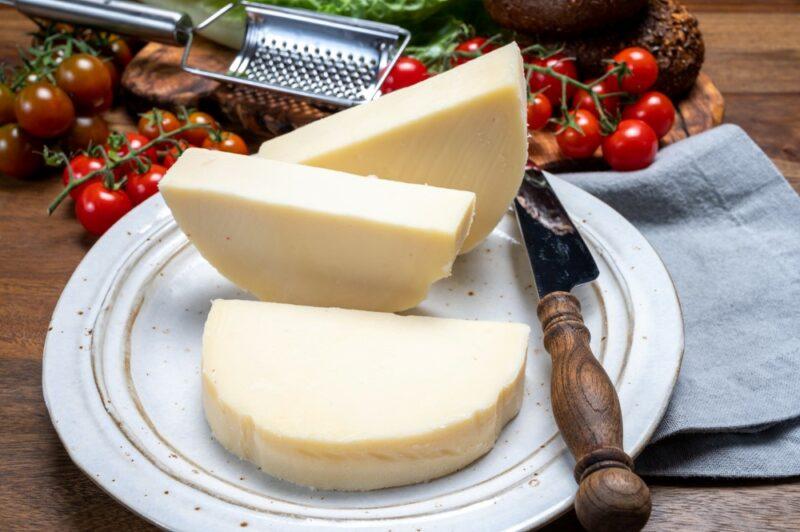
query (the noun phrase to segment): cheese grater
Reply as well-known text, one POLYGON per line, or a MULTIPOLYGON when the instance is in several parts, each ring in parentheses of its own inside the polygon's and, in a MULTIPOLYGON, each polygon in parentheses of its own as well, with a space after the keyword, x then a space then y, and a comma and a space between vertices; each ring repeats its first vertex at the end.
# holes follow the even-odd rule
POLYGON ((272 6, 246 1, 232 1, 195 26, 186 14, 122 0, 0 0, 0 4, 11 5, 30 17, 53 19, 79 25, 95 27, 163 43, 184 46, 180 67, 187 72, 225 82, 270 90, 336 107, 348 107, 369 101, 380 94, 380 86, 407 44, 410 36, 408 31, 398 26, 303 10, 272 6), (193 37, 237 6, 243 6, 246 14, 246 26, 242 47, 226 72, 216 72, 192 67, 189 63, 193 37))

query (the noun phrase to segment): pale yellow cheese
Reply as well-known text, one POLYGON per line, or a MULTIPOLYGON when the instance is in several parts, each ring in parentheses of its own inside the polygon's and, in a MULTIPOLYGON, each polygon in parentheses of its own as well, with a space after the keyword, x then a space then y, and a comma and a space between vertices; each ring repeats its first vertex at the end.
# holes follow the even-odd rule
POLYGON ((489 451, 504 425, 518 413, 523 396, 524 371, 529 328, 523 324, 459 320, 258 302, 215 300, 204 330, 202 364, 204 411, 215 438, 231 452, 260 466, 267 473, 292 482, 323 489, 367 490, 425 481, 456 471, 489 451))
POLYGON ((425 298, 430 284, 448 274, 469 229, 475 198, 473 193, 364 177, 324 169, 200 149, 188 149, 160 182, 160 189, 177 222, 204 257, 224 276, 262 299, 289 303, 393 311, 411 308, 425 298))
POLYGON ((312 165, 363 175, 373 174, 382 178, 472 191, 477 194, 476 217, 462 251, 469 251, 489 234, 505 212, 519 187, 527 158, 526 91, 520 51, 514 43, 408 88, 387 94, 372 102, 337 113, 261 144, 259 155, 269 158, 312 165))

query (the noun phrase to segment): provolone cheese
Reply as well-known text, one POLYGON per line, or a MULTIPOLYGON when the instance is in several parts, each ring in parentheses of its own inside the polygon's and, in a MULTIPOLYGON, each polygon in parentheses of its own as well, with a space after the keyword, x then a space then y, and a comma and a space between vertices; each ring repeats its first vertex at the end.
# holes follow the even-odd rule
POLYGON ((289 303, 393 311, 411 308, 425 298, 430 284, 448 274, 468 231, 475 198, 474 193, 363 177, 324 169, 200 149, 188 149, 160 182, 160 189, 177 222, 204 257, 228 279, 262 299, 289 303))
POLYGON ((216 300, 213 305, 204 330, 202 362, 204 412, 216 439, 231 452, 260 466, 267 473, 292 482, 323 489, 368 490, 425 481, 456 471, 489 451, 504 425, 518 413, 522 401, 528 326, 522 324, 458 320, 257 302, 216 300))
POLYGON ((372 102, 337 113, 266 142, 261 146, 259 155, 269 158, 306 164, 364 175, 374 174, 382 178, 472 191, 477 194, 476 217, 462 252, 469 251, 488 235, 502 216, 519 187, 527 158, 526 92, 521 55, 517 44, 511 44, 410 87, 387 94, 372 102))

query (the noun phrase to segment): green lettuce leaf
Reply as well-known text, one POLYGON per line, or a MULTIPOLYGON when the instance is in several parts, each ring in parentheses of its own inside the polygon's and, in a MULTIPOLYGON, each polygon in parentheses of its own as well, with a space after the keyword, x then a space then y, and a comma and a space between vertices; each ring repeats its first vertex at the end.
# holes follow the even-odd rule
MULTIPOLYGON (((332 14, 372 20, 394 24, 402 26, 414 33, 424 21, 451 5, 479 3, 479 0, 255 0, 261 3, 286 7, 307 9, 332 14)), ((244 11, 240 6, 202 32, 204 36, 232 48, 240 48, 244 31, 244 11)), ((227 4, 227 0, 143 0, 144 3, 188 14, 196 24, 227 4)))

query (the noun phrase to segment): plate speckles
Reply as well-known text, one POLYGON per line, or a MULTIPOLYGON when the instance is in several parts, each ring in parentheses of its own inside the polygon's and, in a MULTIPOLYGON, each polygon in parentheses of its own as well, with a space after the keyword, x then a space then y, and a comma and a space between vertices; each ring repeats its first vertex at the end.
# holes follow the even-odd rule
MULTIPOLYGON (((242 292, 221 277, 197 254, 177 228, 158 195, 131 212, 94 245, 69 282, 54 313, 45 348, 43 380, 45 398, 57 431, 74 461, 114 497, 156 524, 173 530, 213 529, 322 529, 352 525, 377 530, 462 529, 479 520, 495 529, 525 529, 545 523, 570 506, 576 487, 572 475, 573 460, 566 452, 549 411, 549 358, 542 349, 530 269, 512 217, 506 217, 482 247, 456 260, 453 276, 435 284, 428 300, 408 313, 474 319, 527 322, 533 327, 526 371, 526 395, 520 415, 505 428, 494 450, 462 471, 425 484, 364 493, 319 492, 278 481, 226 453, 213 439, 201 413, 198 372, 202 326, 212 298, 242 298, 242 292)), ((676 296, 664 267, 642 236, 610 208, 578 189, 552 177, 553 184, 593 250, 602 272, 596 283, 575 290, 594 338, 592 346, 618 387, 625 423, 625 449, 636 455, 656 427, 669 398, 682 354, 682 326, 676 296)))

